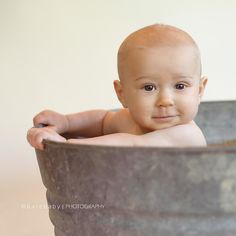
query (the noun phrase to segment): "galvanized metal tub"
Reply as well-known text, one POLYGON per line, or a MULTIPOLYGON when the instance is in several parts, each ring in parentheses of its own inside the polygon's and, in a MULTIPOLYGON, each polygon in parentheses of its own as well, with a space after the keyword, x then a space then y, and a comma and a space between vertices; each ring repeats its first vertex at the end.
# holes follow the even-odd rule
POLYGON ((236 139, 236 124, 233 119, 236 115, 236 101, 224 101, 220 102, 202 102, 196 121, 205 133, 209 146, 205 148, 169 148, 117 147, 68 144, 45 141, 45 151, 36 150, 38 162, 43 182, 47 189, 47 197, 50 218, 55 227, 55 236, 119 236, 138 236, 143 235, 154 236, 200 236, 231 236, 236 235, 236 142, 231 141, 236 139))

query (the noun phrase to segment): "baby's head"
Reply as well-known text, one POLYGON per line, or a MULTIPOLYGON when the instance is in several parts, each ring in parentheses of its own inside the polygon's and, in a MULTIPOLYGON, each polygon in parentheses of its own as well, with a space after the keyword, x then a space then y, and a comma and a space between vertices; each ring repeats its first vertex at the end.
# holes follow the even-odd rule
POLYGON ((199 49, 193 39, 185 32, 177 28, 171 26, 156 24, 141 29, 128 36, 121 45, 118 52, 118 71, 120 80, 114 81, 114 86, 118 97, 123 106, 129 109, 132 117, 139 126, 144 132, 148 132, 190 122, 192 121, 197 113, 199 104, 204 91, 207 80, 205 77, 201 77, 201 62, 199 49))

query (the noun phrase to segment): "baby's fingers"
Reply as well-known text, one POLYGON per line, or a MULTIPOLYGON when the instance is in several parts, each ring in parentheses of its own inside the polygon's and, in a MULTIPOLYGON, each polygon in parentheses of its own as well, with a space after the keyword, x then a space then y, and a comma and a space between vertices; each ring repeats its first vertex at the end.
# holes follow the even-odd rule
POLYGON ((42 142, 43 138, 47 135, 46 134, 40 131, 38 131, 40 130, 36 128, 32 128, 28 130, 27 135, 27 139, 31 146, 38 149, 43 150, 43 146, 42 142))
POLYGON ((54 112, 50 110, 45 110, 36 115, 33 119, 33 123, 35 127, 38 127, 40 124, 51 125, 51 117, 53 116, 54 112))
POLYGON ((43 128, 32 128, 28 131, 27 135, 27 139, 28 141, 31 145, 32 146, 37 149, 43 150, 44 148, 43 144, 42 143, 43 139, 44 139, 61 142, 65 142, 66 140, 65 138, 61 136, 51 129, 43 128))

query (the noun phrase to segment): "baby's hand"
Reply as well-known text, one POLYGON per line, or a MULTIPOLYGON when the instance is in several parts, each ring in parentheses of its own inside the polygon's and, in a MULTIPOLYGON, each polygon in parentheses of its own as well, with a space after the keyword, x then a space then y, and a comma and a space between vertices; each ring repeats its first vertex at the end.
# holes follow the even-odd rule
POLYGON ((64 133, 68 130, 68 121, 65 115, 49 110, 45 110, 37 114, 33 119, 34 127, 38 127, 41 125, 49 126, 51 128, 59 134, 64 133))
POLYGON ((42 142, 43 140, 44 139, 61 142, 66 142, 66 139, 57 133, 54 129, 54 128, 47 126, 49 127, 39 128, 34 128, 34 127, 28 130, 27 135, 27 139, 30 144, 35 148, 42 150, 44 149, 42 142))
POLYGON ((43 139, 53 140, 54 141, 65 142, 66 140, 65 138, 58 134, 66 132, 68 128, 68 122, 66 116, 56 112, 49 110, 45 110, 36 115, 33 119, 34 127, 30 129, 29 130, 27 134, 27 139, 30 144, 35 148, 43 150, 43 145, 42 143, 43 139))

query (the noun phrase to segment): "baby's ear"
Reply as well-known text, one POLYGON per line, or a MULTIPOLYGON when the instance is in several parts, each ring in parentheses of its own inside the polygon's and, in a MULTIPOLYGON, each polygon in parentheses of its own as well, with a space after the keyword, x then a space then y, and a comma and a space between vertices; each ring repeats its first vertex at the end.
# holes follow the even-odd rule
POLYGON ((120 81, 119 80, 115 80, 113 83, 115 91, 116 91, 117 96, 119 100, 125 109, 127 106, 125 102, 124 95, 123 87, 120 81))
POLYGON ((204 93, 206 85, 208 81, 208 78, 205 76, 204 76, 200 79, 199 88, 199 98, 201 99, 204 93))

